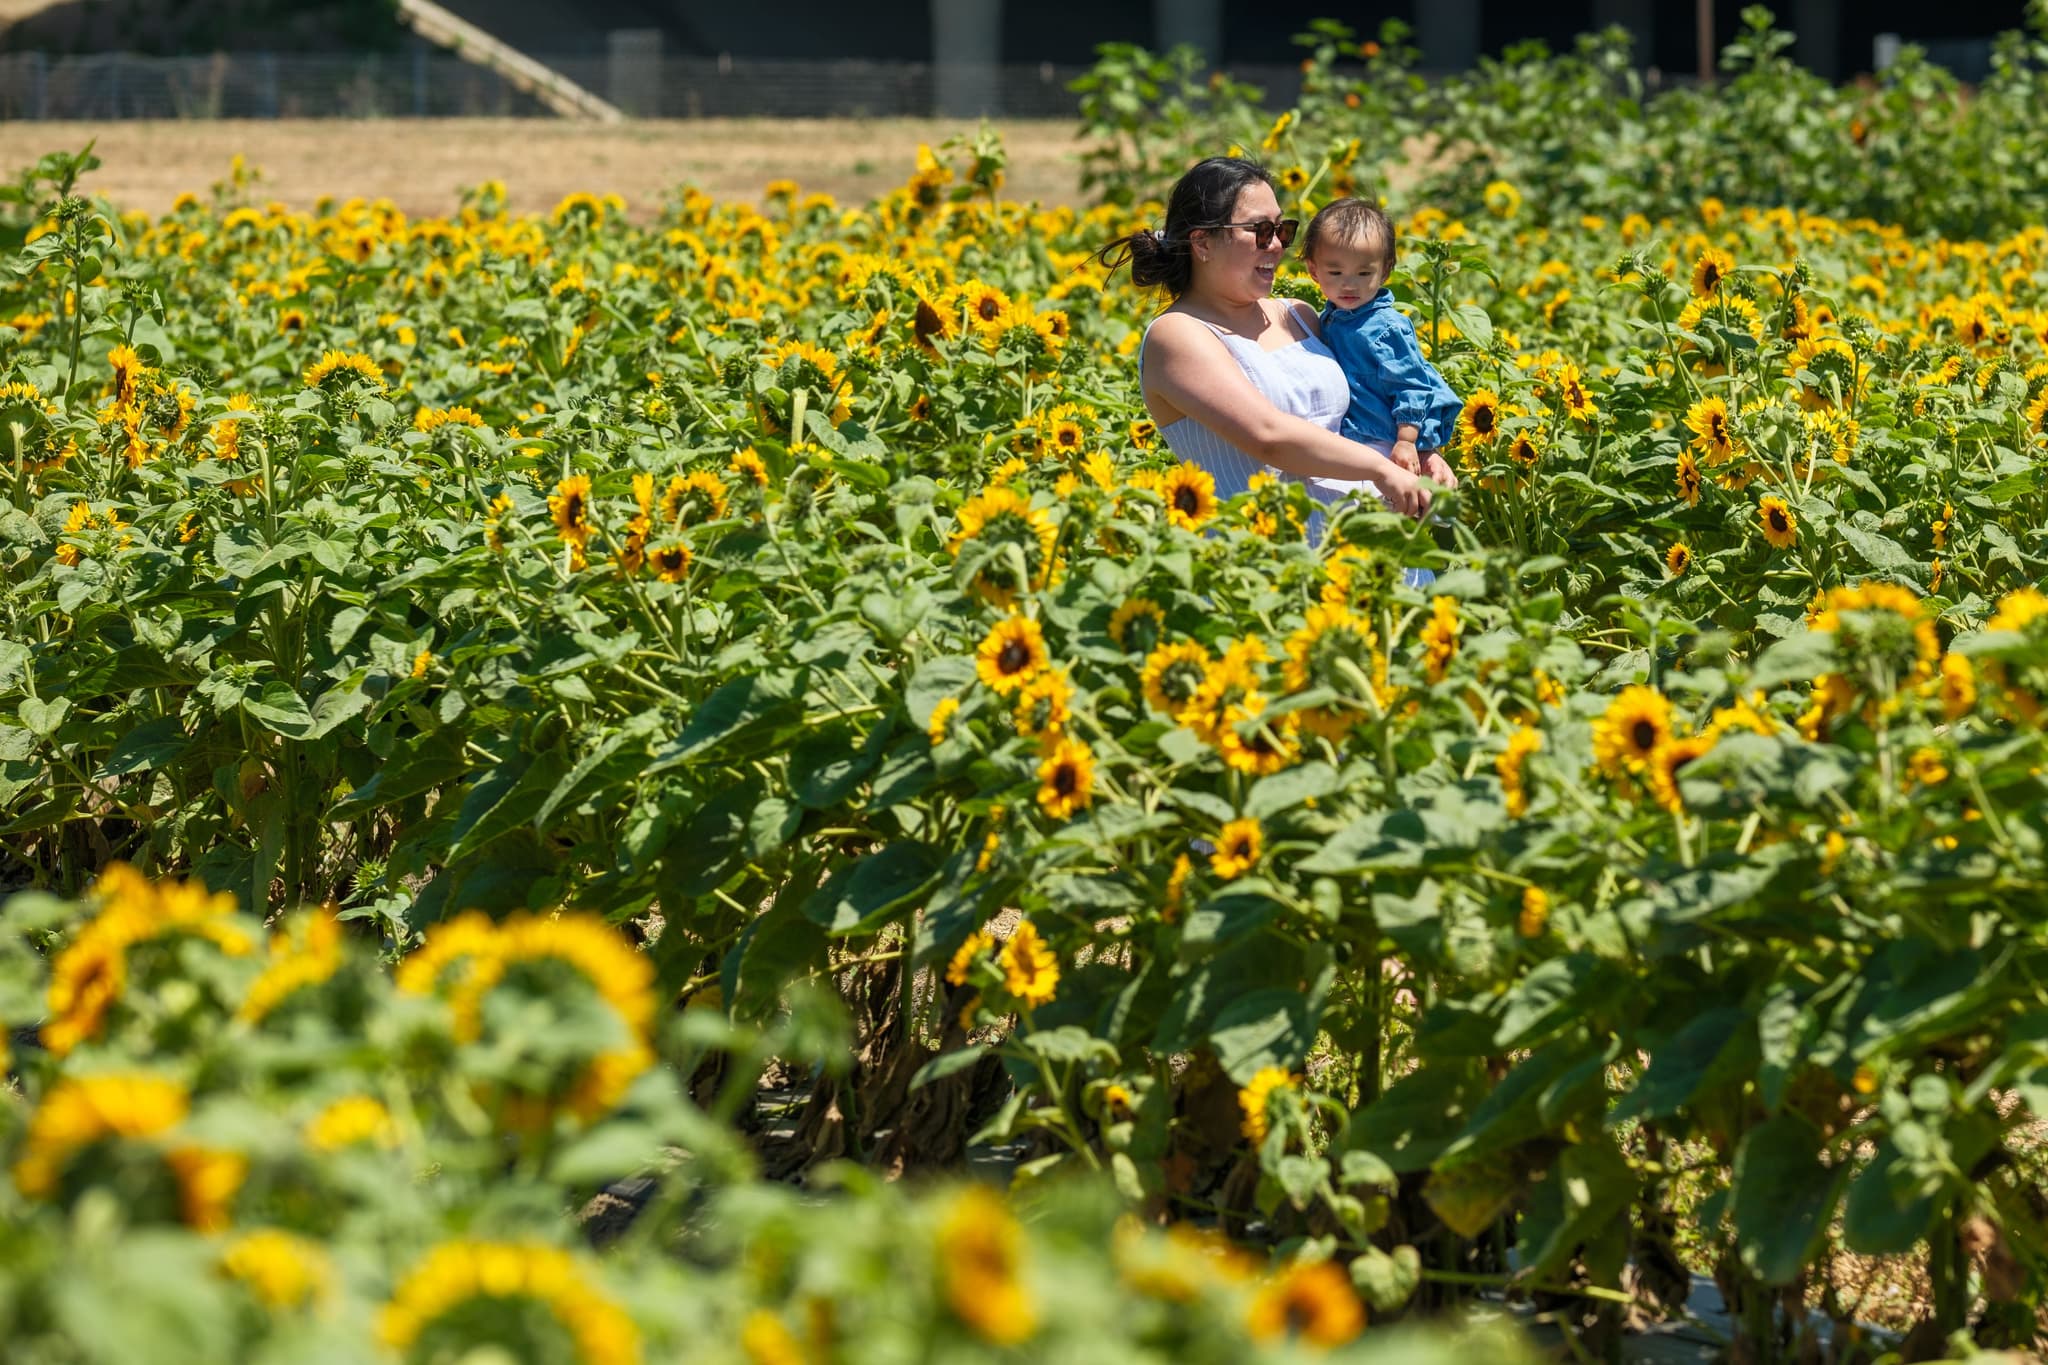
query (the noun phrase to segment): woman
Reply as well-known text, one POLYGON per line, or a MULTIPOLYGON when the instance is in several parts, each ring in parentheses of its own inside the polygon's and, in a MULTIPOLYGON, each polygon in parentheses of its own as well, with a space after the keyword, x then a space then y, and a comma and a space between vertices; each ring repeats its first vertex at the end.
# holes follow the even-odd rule
POLYGON ((1294 233, 1295 220, 1282 220, 1272 180, 1258 164, 1236 158, 1211 158, 1186 171, 1169 194, 1164 230, 1137 232, 1104 248, 1105 264, 1129 264, 1138 286, 1164 285, 1174 303, 1148 327, 1139 357, 1144 404, 1171 450, 1213 476, 1219 499, 1243 492, 1255 474, 1273 473, 1305 483, 1316 501, 1330 504, 1369 484, 1397 512, 1420 519, 1431 500, 1418 475, 1450 488, 1457 480, 1434 453, 1415 471, 1338 433, 1349 399, 1348 381, 1321 337, 1318 315, 1304 303, 1269 297, 1277 266, 1294 233))

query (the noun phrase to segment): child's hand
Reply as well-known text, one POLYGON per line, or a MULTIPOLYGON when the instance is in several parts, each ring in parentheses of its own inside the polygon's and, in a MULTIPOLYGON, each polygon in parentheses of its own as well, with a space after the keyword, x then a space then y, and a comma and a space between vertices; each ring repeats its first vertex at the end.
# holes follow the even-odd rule
POLYGON ((1423 466, 1419 450, 1414 441, 1405 439, 1394 442, 1390 457, 1393 463, 1412 474, 1422 474, 1423 466))

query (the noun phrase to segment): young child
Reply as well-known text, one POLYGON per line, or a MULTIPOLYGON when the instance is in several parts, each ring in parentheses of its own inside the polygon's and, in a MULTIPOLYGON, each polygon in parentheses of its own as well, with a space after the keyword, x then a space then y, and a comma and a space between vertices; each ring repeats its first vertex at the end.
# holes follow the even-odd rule
MULTIPOLYGON (((1340 198, 1321 209, 1310 222, 1300 251, 1305 265, 1328 301, 1321 315, 1323 339, 1343 369, 1351 395, 1341 430, 1345 437, 1366 444, 1414 473, 1425 473, 1425 460, 1451 440, 1463 404, 1423 354, 1411 322, 1397 309, 1387 284, 1396 260, 1396 234, 1390 218, 1375 205, 1356 198, 1340 198)), ((1410 587, 1425 587, 1435 580, 1432 571, 1411 569, 1405 575, 1410 587)), ((1351 490, 1330 481, 1310 480, 1332 494, 1351 490)))

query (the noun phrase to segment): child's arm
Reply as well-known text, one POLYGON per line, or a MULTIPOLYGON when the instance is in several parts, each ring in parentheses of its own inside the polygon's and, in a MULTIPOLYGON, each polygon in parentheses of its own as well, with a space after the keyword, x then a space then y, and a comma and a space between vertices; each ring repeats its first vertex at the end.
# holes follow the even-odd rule
POLYGON ((1382 325, 1372 328, 1369 340, 1397 429, 1395 459, 1405 467, 1420 470, 1419 449, 1437 449, 1447 443, 1450 433, 1442 429, 1441 415, 1445 403, 1457 401, 1441 376, 1424 356, 1411 322, 1402 314, 1389 310, 1382 325))

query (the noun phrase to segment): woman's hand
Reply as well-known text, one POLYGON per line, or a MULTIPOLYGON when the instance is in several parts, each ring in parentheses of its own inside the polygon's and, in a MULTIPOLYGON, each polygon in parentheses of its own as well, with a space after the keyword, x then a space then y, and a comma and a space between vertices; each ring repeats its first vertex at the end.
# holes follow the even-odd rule
POLYGON ((1391 510, 1418 520, 1426 514, 1431 500, 1430 492, 1421 487, 1418 475, 1389 460, 1385 460, 1382 468, 1371 475, 1371 481, 1378 489, 1391 510))

